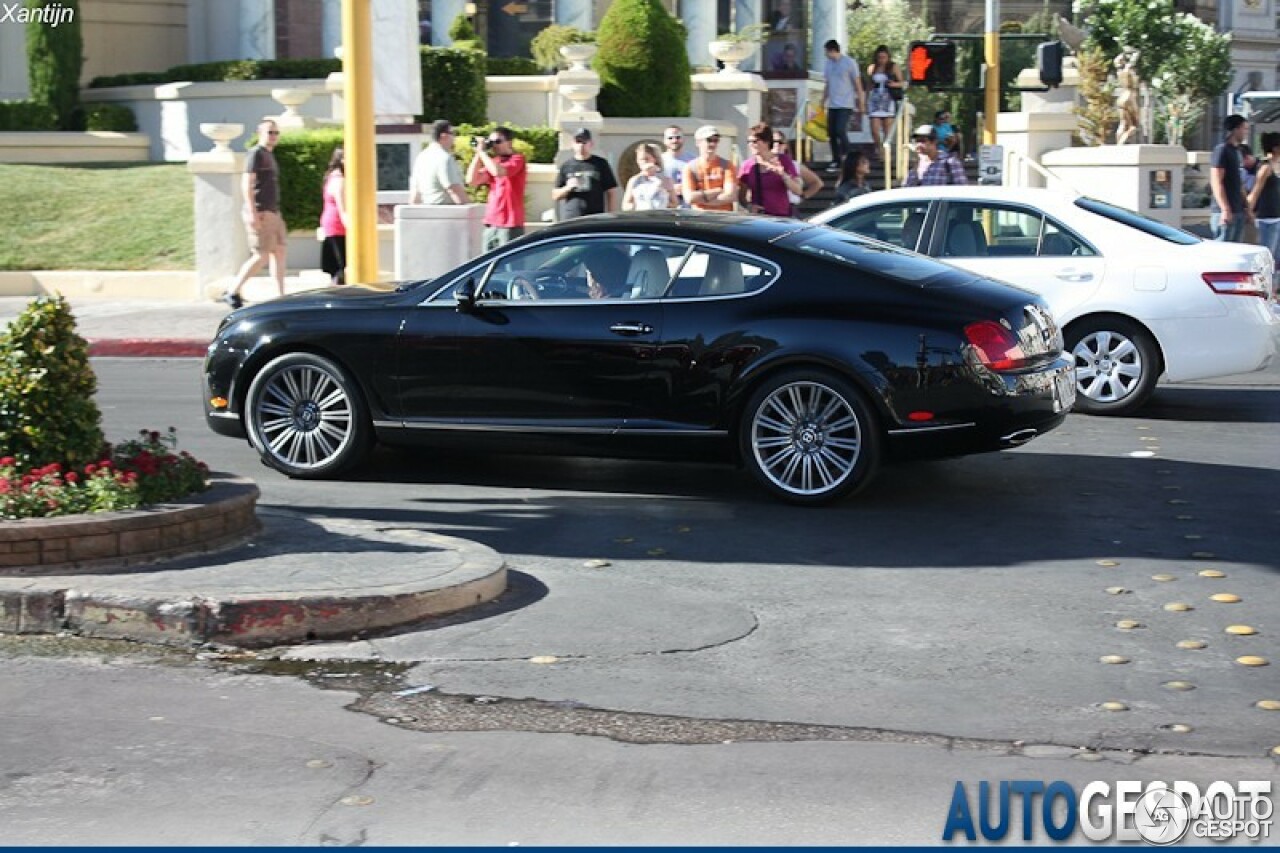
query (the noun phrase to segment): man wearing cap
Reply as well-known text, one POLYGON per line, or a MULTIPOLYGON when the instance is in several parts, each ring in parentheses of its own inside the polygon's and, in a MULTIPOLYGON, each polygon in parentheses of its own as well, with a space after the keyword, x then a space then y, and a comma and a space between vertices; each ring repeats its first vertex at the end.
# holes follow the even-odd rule
POLYGON ((663 172, 672 180, 679 202, 679 206, 683 208, 689 207, 688 203, 683 199, 683 177, 685 169, 688 163, 695 159, 696 155, 691 151, 684 151, 683 146, 684 137, 682 129, 676 125, 671 125, 664 130, 664 150, 662 156, 662 162, 663 172))
POLYGON ((573 137, 573 156, 560 166, 552 196, 553 200, 558 203, 558 222, 589 215, 611 211, 616 208, 617 180, 608 162, 603 158, 591 153, 593 141, 591 131, 586 127, 577 129, 573 137))
POLYGON ((717 128, 711 125, 704 125, 697 130, 695 137, 700 155, 685 167, 682 194, 684 199, 694 208, 705 210, 732 211, 737 197, 737 181, 730 164, 716 153, 720 137, 717 128))
POLYGON ((906 176, 903 186, 929 186, 953 184, 958 185, 968 184, 962 163, 955 157, 939 155, 937 132, 933 125, 919 125, 912 134, 912 142, 918 157, 917 162, 906 176))

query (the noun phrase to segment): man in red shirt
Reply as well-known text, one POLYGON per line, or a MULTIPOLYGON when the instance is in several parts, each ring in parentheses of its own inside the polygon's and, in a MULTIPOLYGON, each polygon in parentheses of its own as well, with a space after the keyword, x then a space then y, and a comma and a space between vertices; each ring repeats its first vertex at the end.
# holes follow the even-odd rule
POLYGON ((485 216, 484 250, 488 251, 503 245, 523 235, 525 222, 524 195, 527 178, 527 166, 524 157, 512 149, 513 132, 505 127, 497 127, 485 140, 473 139, 476 154, 468 168, 466 182, 473 186, 490 185, 485 216))

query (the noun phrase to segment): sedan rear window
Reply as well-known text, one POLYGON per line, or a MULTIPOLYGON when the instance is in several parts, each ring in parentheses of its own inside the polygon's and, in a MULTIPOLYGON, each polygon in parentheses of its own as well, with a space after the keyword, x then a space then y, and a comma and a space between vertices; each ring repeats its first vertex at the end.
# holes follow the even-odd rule
POLYGON ((1180 245, 1190 245, 1202 242, 1201 238, 1191 233, 1113 205, 1090 198, 1081 197, 1074 202, 1077 206, 1096 214, 1136 229, 1155 237, 1180 245))
POLYGON ((855 235, 825 228, 810 228, 800 233, 792 245, 801 252, 822 257, 869 273, 924 287, 948 275, 952 269, 926 257, 882 243, 865 240, 855 235))

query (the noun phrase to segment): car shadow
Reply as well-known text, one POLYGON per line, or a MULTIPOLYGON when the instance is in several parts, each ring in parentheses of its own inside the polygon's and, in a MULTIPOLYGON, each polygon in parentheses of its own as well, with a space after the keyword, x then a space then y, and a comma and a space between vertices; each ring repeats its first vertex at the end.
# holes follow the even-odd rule
POLYGON ((1186 386, 1160 386, 1145 405, 1135 413, 1135 417, 1154 420, 1169 421, 1243 423, 1280 423, 1280 389, 1273 387, 1235 388, 1186 386))

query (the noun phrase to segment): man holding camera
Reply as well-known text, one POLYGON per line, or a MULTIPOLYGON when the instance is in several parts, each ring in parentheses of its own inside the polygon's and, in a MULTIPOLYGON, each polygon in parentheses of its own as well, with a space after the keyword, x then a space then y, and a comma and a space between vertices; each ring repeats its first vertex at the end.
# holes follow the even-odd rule
POLYGON ((468 167, 466 179, 470 186, 489 185, 485 216, 484 250, 488 251, 503 245, 523 235, 525 222, 524 197, 527 178, 527 168, 525 158, 513 150, 513 132, 505 127, 498 127, 484 139, 476 137, 471 140, 475 155, 468 167))

